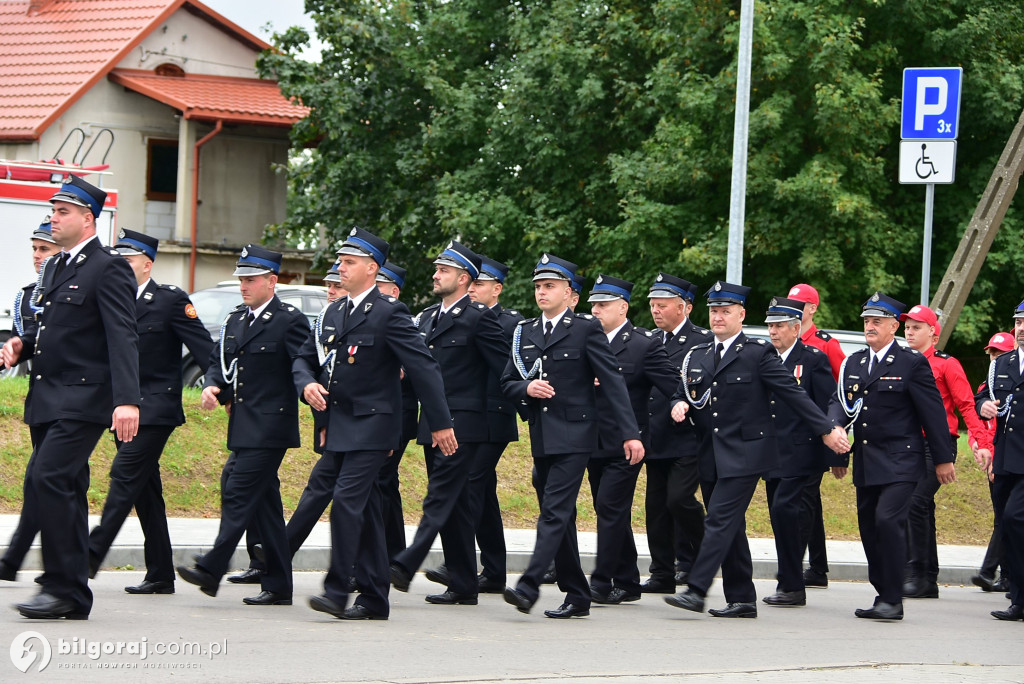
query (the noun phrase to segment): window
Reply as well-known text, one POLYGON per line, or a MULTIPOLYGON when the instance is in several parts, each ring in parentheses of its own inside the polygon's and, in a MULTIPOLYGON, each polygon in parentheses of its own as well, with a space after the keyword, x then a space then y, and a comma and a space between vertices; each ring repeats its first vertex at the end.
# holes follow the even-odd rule
POLYGON ((174 140, 167 140, 149 139, 148 145, 147 194, 147 200, 176 202, 177 177, 178 169, 178 142, 174 140))

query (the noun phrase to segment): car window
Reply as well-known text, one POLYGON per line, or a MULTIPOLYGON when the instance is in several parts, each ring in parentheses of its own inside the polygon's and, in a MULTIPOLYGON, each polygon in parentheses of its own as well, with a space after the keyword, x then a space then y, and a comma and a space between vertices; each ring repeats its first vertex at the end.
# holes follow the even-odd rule
POLYGON ((219 327, 224 321, 232 309, 241 303, 241 293, 236 289, 208 289, 191 293, 190 298, 195 307, 200 320, 208 327, 219 327))

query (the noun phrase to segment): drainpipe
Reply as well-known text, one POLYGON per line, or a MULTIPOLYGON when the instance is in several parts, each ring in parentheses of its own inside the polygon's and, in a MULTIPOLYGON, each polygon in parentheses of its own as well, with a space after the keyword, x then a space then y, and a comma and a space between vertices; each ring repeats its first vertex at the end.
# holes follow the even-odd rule
POLYGON ((223 120, 217 120, 213 130, 194 144, 193 159, 193 168, 191 212, 191 250, 189 270, 189 292, 193 292, 195 288, 195 274, 197 258, 197 225, 199 182, 200 158, 200 148, 211 139, 221 132, 223 125, 223 120))

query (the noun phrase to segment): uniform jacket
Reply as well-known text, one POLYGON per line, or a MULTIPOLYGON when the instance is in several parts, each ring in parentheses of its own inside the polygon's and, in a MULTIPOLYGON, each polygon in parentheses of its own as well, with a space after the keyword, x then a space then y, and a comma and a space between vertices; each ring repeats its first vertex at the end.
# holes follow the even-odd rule
MULTIPOLYGON (((777 429, 780 458, 779 467, 769 473, 769 478, 806 476, 827 470, 830 465, 842 465, 846 459, 838 456, 822 442, 821 433, 817 433, 807 424, 786 404, 773 396, 771 400, 772 416, 777 429)), ((797 340, 783 364, 786 369, 823 413, 827 412, 831 397, 835 394, 836 388, 828 358, 824 352, 797 340)))
MULTIPOLYGON (((501 375, 509 355, 509 342, 503 333, 496 314, 485 305, 474 302, 466 294, 438 319, 439 304, 432 305, 416 317, 415 321, 431 355, 437 360, 441 370, 448 407, 455 426, 457 440, 461 443, 489 442, 487 389, 490 375, 501 375)), ((421 416, 417 439, 418 443, 429 445, 431 441, 429 422, 421 416)))
POLYGON ((248 307, 241 305, 231 312, 226 320, 223 336, 214 347, 204 385, 221 388, 217 398, 222 404, 232 401, 229 419, 227 447, 232 450, 243 448, 288 448, 300 446, 298 423, 298 401, 291 375, 292 361, 310 338, 310 327, 305 315, 293 306, 284 304, 275 295, 251 326, 247 324, 248 307), (229 366, 237 358, 237 382, 234 386, 225 379, 220 352, 222 344, 224 351, 224 364, 229 366))
POLYGON ((440 369, 419 335, 406 306, 394 297, 384 296, 374 287, 350 316, 345 313, 350 299, 346 297, 328 305, 318 341, 308 338, 293 365, 293 381, 300 395, 307 384, 320 381, 321 367, 315 343, 336 354, 333 370, 329 375, 326 449, 333 452, 394 450, 401 444, 402 403, 400 383, 401 369, 405 372, 422 404, 424 415, 432 431, 454 427, 446 402, 440 369))
MULTIPOLYGON (((625 324, 617 333, 610 343, 611 350, 616 359, 618 369, 625 380, 632 410, 646 449, 649 445, 648 414, 648 400, 654 386, 661 392, 673 393, 678 383, 678 374, 668 357, 660 335, 635 326, 627 320, 625 324)), ((621 456, 623 438, 620 425, 615 419, 615 413, 603 388, 599 386, 597 390, 597 404, 600 423, 600 447, 602 451, 612 451, 607 455, 621 456)))
POLYGON ((672 403, 685 398, 692 403, 700 399, 706 390, 710 390, 708 402, 701 410, 691 405, 690 412, 701 435, 701 479, 758 475, 764 475, 778 467, 779 452, 776 427, 772 417, 771 398, 783 402, 819 436, 829 432, 837 422, 828 418, 814 403, 782 364, 774 347, 760 339, 750 339, 741 333, 725 353, 717 369, 714 368, 714 343, 704 343, 693 348, 687 371, 689 396, 685 396, 682 384, 672 403), (714 472, 709 472, 713 462, 714 472))
MULTIPOLYGON (((994 397, 1000 401, 1000 408, 1010 403, 1011 409, 1007 416, 997 417, 993 441, 994 450, 993 471, 996 475, 1024 474, 1024 412, 1019 407, 1024 405, 1024 379, 1019 372, 1021 350, 1017 349, 1000 355, 995 361, 995 373, 992 385, 994 397)), ((975 397, 976 409, 980 410, 981 404, 991 398, 987 385, 982 386, 975 397)))
MULTIPOLYGON (((487 396, 488 411, 487 416, 489 438, 487 442, 498 443, 504 443, 518 440, 518 429, 516 415, 516 403, 505 396, 501 388, 501 372, 494 374, 490 374, 488 379, 487 396)), ((506 342, 510 345, 517 324, 525 318, 518 311, 503 308, 499 302, 491 309, 497 314, 506 342)), ((502 373, 508 357, 506 353, 506 357, 502 362, 502 373)))
POLYGON ((519 352, 528 372, 539 358, 542 364, 542 378, 552 384, 556 393, 554 397, 542 400, 527 396, 527 387, 532 380, 524 380, 513 359, 509 360, 502 378, 502 389, 508 397, 519 402, 525 410, 530 428, 532 450, 534 458, 560 454, 594 452, 598 444, 598 420, 594 379, 599 379, 603 392, 607 394, 611 417, 620 425, 623 440, 641 438, 631 407, 627 388, 600 324, 590 315, 573 313, 567 309, 545 343, 540 317, 526 320, 518 324, 521 334, 519 352))
POLYGON ((133 272, 122 256, 92 238, 71 262, 54 278, 56 260, 52 257, 46 262, 40 302, 43 308, 37 328, 23 336, 22 360, 33 359, 29 393, 26 399, 25 421, 32 426, 60 419, 70 419, 110 425, 113 408, 122 405, 140 405, 138 338, 134 316, 137 286, 133 272))
MULTIPOLYGON (((856 486, 872 486, 899 482, 918 481, 925 476, 924 446, 926 438, 935 464, 950 462, 953 458, 945 412, 930 366, 925 356, 892 342, 882 361, 877 363, 868 377, 869 349, 860 350, 849 357, 840 384, 847 403, 851 406, 859 397, 864 399, 863 407, 853 426, 853 481, 856 486)), ((844 425, 849 422, 837 397, 833 395, 830 401, 829 415, 844 425)))
POLYGON ((139 366, 142 401, 140 408, 140 425, 182 425, 185 421, 182 405, 182 345, 187 346, 193 357, 199 360, 209 359, 213 346, 210 334, 199 319, 187 294, 176 286, 160 285, 151 279, 136 302, 135 311, 139 341, 139 366))
POLYGON ((970 432, 983 434, 986 429, 974 407, 974 394, 962 366, 958 360, 947 353, 931 346, 922 353, 929 361, 944 407, 951 439, 958 439, 959 421, 954 412, 958 410, 970 432))
MULTIPOLYGON (((648 407, 651 451, 644 460, 653 460, 696 455, 698 450, 698 438, 692 419, 688 418, 681 423, 677 423, 670 418, 671 399, 677 388, 683 361, 688 351, 697 344, 711 341, 714 335, 708 330, 695 325, 688 318, 682 326, 678 335, 672 339, 666 347, 666 351, 675 371, 675 386, 670 394, 662 392, 656 387, 652 387, 648 407)), ((664 331, 654 331, 653 336, 659 341, 664 339, 664 331)))
MULTIPOLYGON (((34 311, 32 308, 32 297, 36 287, 36 283, 35 282, 23 287, 16 298, 16 302, 20 317, 22 328, 22 337, 30 334, 34 335, 34 330, 37 324, 34 311)), ((16 328, 11 334, 18 334, 16 328)))

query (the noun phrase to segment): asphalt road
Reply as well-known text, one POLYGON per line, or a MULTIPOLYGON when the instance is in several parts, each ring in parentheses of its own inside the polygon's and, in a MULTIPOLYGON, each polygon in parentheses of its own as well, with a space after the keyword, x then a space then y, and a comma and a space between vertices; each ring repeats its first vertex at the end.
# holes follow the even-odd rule
MULTIPOLYGON (((424 603, 424 596, 439 589, 418 574, 408 595, 393 591, 390 621, 344 622, 310 610, 306 597, 320 592, 322 573, 295 573, 296 603, 290 607, 254 607, 242 605, 241 598, 258 593, 252 587, 225 585, 214 599, 179 581, 177 594, 169 596, 130 596, 121 589, 142 579, 139 572, 102 572, 92 584, 96 603, 89 621, 29 621, 10 610, 0 617, 0 681, 140 681, 273 682, 570 682, 574 684, 647 682, 875 682, 1024 682, 1024 623, 997 622, 988 612, 1009 605, 1002 595, 985 594, 973 587, 942 586, 940 599, 908 601, 903 622, 881 623, 854 618, 853 609, 870 605, 875 592, 861 582, 833 582, 828 589, 810 591, 806 608, 762 608, 758 619, 718 619, 670 607, 657 595, 632 604, 594 607, 590 617, 563 621, 544 618, 542 610, 558 606, 562 595, 548 586, 530 615, 522 615, 496 595, 483 595, 479 606, 437 606, 424 603), (50 645, 51 660, 43 671, 37 671, 43 647, 39 639, 18 637, 28 630, 40 633, 50 645), (5 654, 15 641, 15 655, 35 658, 23 675, 5 654)), ((10 605, 35 592, 30 573, 21 573, 22 581, 0 585, 0 600, 10 605)), ((709 608, 724 604, 717 582, 709 597, 709 608)), ((770 594, 775 582, 757 581, 759 596, 770 594)))

